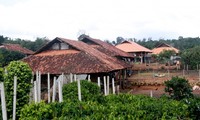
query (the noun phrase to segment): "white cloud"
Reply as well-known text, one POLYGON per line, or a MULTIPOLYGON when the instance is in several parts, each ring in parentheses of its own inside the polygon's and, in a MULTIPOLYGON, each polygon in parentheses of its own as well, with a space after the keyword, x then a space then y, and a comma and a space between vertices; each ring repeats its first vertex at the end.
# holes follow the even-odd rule
POLYGON ((7 2, 0 0, 0 12, 0 16, 2 16, 0 20, 0 34, 11 37, 16 37, 29 39, 33 39, 36 37, 42 37, 46 36, 52 39, 58 36, 67 38, 72 39, 77 39, 77 35, 80 30, 84 30, 92 37, 103 39, 115 40, 116 37, 121 36, 127 38, 129 37, 141 39, 145 37, 152 37, 153 39, 164 38, 177 38, 181 35, 183 36, 194 37, 199 36, 200 32, 199 33, 200 22, 199 24, 200 17, 198 14, 200 10, 200 6, 198 0, 127 0, 25 0, 11 2, 11 0, 7 2))

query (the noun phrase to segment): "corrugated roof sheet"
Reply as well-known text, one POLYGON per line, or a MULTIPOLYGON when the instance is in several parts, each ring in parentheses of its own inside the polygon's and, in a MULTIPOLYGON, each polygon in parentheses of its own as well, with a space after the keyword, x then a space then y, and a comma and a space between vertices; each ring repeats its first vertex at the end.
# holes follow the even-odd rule
POLYGON ((11 51, 16 51, 20 52, 24 54, 30 55, 34 53, 34 52, 28 49, 23 47, 18 44, 2 44, 0 47, 0 48, 4 48, 11 51))
POLYGON ((28 57, 22 60, 29 64, 33 71, 37 71, 37 70, 41 71, 42 74, 50 73, 52 74, 71 73, 81 74, 86 73, 95 73, 108 72, 123 69, 131 66, 113 57, 107 55, 97 50, 82 42, 78 41, 70 40, 62 38, 56 38, 48 44, 42 48, 35 54, 28 57), (48 50, 48 47, 50 47, 50 44, 54 43, 57 41, 61 41, 66 43, 74 48, 73 50, 48 50))
POLYGON ((115 46, 117 47, 117 48, 122 50, 126 52, 133 53, 138 52, 142 52, 151 53, 152 51, 147 48, 144 47, 134 42, 129 41, 125 41, 115 46))
POLYGON ((110 56, 117 56, 131 58, 134 57, 128 53, 125 52, 119 49, 114 46, 107 43, 98 39, 95 39, 85 35, 82 39, 81 37, 81 41, 82 41, 90 45, 96 49, 110 56), (87 43, 86 41, 89 41, 95 43, 93 44, 87 43))

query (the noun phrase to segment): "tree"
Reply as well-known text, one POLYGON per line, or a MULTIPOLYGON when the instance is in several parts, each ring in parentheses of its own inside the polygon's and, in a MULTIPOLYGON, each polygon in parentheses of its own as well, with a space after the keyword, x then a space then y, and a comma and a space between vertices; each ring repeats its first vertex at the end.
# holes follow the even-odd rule
POLYGON ((186 98, 189 98, 193 96, 192 92, 192 88, 189 83, 188 80, 187 80, 183 78, 175 77, 174 76, 171 80, 167 81, 163 84, 165 84, 165 92, 169 93, 169 94, 172 99, 179 100, 186 98))
POLYGON ((124 38, 122 37, 118 37, 116 38, 117 44, 119 44, 124 41, 124 38))
POLYGON ((25 57, 25 54, 15 51, 11 51, 4 49, 0 49, 0 65, 3 67, 7 65, 12 61, 19 60, 25 57))
POLYGON ((165 50, 161 52, 158 56, 158 60, 160 61, 164 61, 165 62, 170 60, 170 57, 174 55, 175 54, 177 53, 173 50, 165 50))
POLYGON ((2 44, 5 40, 3 36, 1 34, 0 36, 0 44, 2 44))
POLYGON ((187 64, 187 65, 191 66, 191 68, 195 69, 196 67, 196 65, 200 64, 200 46, 195 47, 190 49, 184 50, 186 51, 181 52, 181 56, 183 64, 187 64))
POLYGON ((18 77, 17 78, 17 93, 16 110, 16 117, 18 120, 20 113, 20 111, 24 105, 29 103, 29 94, 31 86, 32 72, 30 67, 26 63, 19 61, 13 61, 8 65, 7 70, 7 74, 5 74, 4 80, 6 95, 6 100, 7 110, 8 118, 11 119, 12 117, 13 98, 14 80, 14 76, 18 77))

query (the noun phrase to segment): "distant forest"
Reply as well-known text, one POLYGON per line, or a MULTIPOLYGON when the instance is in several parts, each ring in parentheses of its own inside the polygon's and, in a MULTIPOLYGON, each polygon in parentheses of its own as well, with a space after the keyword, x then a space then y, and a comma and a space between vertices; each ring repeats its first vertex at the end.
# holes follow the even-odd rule
MULTIPOLYGON (((150 38, 146 39, 138 40, 134 38, 125 39, 122 37, 117 37, 115 41, 110 42, 109 40, 105 40, 105 42, 107 42, 113 45, 119 44, 120 43, 125 40, 128 40, 133 41, 141 45, 150 49, 151 49, 155 48, 158 44, 162 43, 166 43, 180 50, 183 50, 192 48, 198 46, 200 46, 200 39, 199 37, 191 38, 193 37, 189 37, 185 38, 181 36, 177 39, 170 39, 164 40, 166 39, 153 40, 150 38)), ((46 44, 46 43, 50 41, 45 37, 41 38, 37 37, 35 41, 20 39, 21 38, 14 39, 7 37, 2 36, 4 35, 0 35, 0 44, 2 43, 6 43, 19 44, 24 47, 29 49, 33 51, 36 51, 46 44)))

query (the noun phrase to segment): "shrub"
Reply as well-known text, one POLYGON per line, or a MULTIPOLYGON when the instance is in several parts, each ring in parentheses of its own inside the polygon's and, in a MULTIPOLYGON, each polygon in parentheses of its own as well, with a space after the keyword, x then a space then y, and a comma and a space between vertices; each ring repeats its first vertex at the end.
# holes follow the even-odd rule
POLYGON ((43 103, 33 104, 25 106, 22 110, 21 117, 20 119, 24 120, 31 119, 59 119, 63 120, 74 119, 88 120, 92 119, 96 120, 103 119, 120 119, 124 120, 129 119, 133 120, 138 119, 150 120, 153 119, 188 119, 188 106, 184 103, 183 102, 170 99, 166 98, 157 99, 146 96, 138 95, 125 94, 122 94, 118 95, 110 95, 103 97, 105 101, 100 102, 92 101, 70 101, 59 103, 53 103, 47 104, 43 103))
MULTIPOLYGON (((90 101, 96 100, 101 96, 100 91, 100 89, 98 85, 94 83, 90 82, 89 82, 86 80, 82 80, 80 81, 81 87, 81 95, 82 101, 87 101, 92 100, 90 101)), ((63 86, 63 100, 67 101, 66 100, 78 101, 78 91, 77 82, 72 82, 74 83, 66 84, 63 86)))
POLYGON ((33 103, 28 105, 28 104, 23 107, 20 114, 20 120, 39 120, 48 119, 52 119, 52 113, 53 113, 52 109, 51 104, 47 104, 42 101, 43 102, 37 103, 33 103))
POLYGON ((171 98, 176 100, 180 100, 185 98, 189 98, 193 96, 192 92, 192 88, 189 83, 188 80, 184 79, 185 78, 173 77, 171 80, 167 81, 165 81, 165 92, 168 92, 171 98))
POLYGON ((13 102, 13 98, 14 80, 14 76, 17 76, 17 92, 16 109, 16 118, 19 118, 21 108, 26 104, 29 102, 29 94, 31 86, 32 71, 28 65, 29 64, 24 63, 20 61, 14 61, 10 63, 7 68, 7 74, 5 74, 5 81, 4 79, 5 86, 6 98, 7 110, 8 118, 12 118, 12 112, 13 102))

